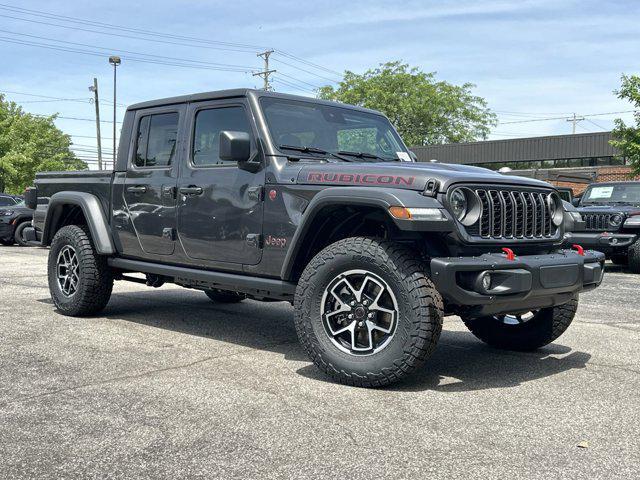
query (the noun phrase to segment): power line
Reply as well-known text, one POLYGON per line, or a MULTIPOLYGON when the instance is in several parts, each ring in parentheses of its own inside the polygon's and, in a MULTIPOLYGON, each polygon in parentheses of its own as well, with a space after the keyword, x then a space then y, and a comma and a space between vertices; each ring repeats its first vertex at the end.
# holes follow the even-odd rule
MULTIPOLYGON (((122 56, 129 61, 170 66, 174 66, 209 70, 226 71, 240 73, 250 73, 251 69, 235 69, 201 65, 197 65, 178 62, 169 62, 129 56, 122 56)), ((41 43, 15 39, 6 37, 0 37, 0 41, 4 42, 37 47, 54 50, 96 56, 104 58, 105 53, 89 51, 41 43)))
MULTIPOLYGON (((563 117, 554 117, 542 118, 523 120, 504 122, 500 122, 500 125, 526 123, 545 121, 560 120, 567 120, 573 117, 561 116, 563 117)), ((628 113, 633 113, 635 110, 629 110, 627 111, 608 112, 602 113, 596 113, 585 115, 580 116, 582 117, 588 117, 601 116, 621 114, 628 113)))
POLYGON ((252 67, 237 65, 202 61, 177 57, 172 57, 161 55, 157 55, 138 52, 113 48, 102 47, 94 45, 88 45, 84 43, 72 42, 60 40, 53 38, 4 30, 0 30, 0 32, 12 35, 24 36, 41 40, 45 40, 70 45, 95 48, 95 49, 104 50, 110 53, 117 52, 145 56, 163 60, 165 59, 204 65, 215 67, 226 67, 236 69, 240 69, 243 71, 251 71, 252 67))
MULTIPOLYGON (((2 90, 0 93, 15 95, 21 95, 39 98, 50 99, 60 101, 65 101, 83 103, 92 103, 92 98, 81 98, 73 99, 46 95, 30 93, 26 92, 18 92, 14 91, 2 90)), ((127 105, 119 103, 118 102, 117 106, 126 108, 127 105)), ((102 103, 108 103, 112 105, 114 103, 104 100, 103 99, 102 103)), ((21 100, 20 103, 28 103, 21 100)))
POLYGON ((284 61, 278 58, 273 59, 279 63, 281 63, 290 67, 315 76, 322 79, 326 80, 332 83, 337 83, 341 80, 336 80, 313 72, 284 61))
POLYGON ((69 23, 74 23, 121 31, 130 32, 157 37, 175 39, 200 43, 225 46, 237 48, 242 48, 250 50, 263 49, 264 47, 255 45, 230 42, 225 42, 202 38, 185 36, 135 28, 83 19, 81 18, 61 15, 4 4, 0 4, 0 9, 12 11, 20 14, 59 20, 69 23))
MULTIPOLYGON (((94 30, 67 25, 2 14, 0 16, 22 21, 93 33, 154 42, 192 47, 207 48, 245 53, 258 49, 265 50, 263 46, 220 41, 165 33, 88 20, 19 7, 4 4, 0 4, 0 9, 24 15, 56 20, 64 22, 96 27, 110 30, 108 31, 94 30), (141 35, 158 38, 150 38, 114 33, 113 30, 141 35), (165 39, 186 41, 191 43, 183 43, 173 42, 165 39)), ((342 77, 341 73, 279 49, 275 53, 313 68, 342 77)))

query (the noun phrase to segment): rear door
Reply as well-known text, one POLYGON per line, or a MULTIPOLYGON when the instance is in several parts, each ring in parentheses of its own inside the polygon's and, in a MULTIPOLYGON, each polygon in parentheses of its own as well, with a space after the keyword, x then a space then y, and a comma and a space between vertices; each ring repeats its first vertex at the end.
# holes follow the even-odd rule
POLYGON ((252 265, 261 262, 261 243, 263 206, 261 193, 264 183, 264 168, 254 173, 239 169, 236 162, 223 161, 219 157, 220 131, 242 131, 251 134, 252 155, 259 155, 255 141, 256 135, 250 119, 250 111, 244 99, 232 99, 197 103, 189 105, 187 130, 190 138, 187 146, 178 186, 178 232, 181 243, 187 255, 195 265, 205 261, 252 265))
POLYGON ((176 233, 176 187, 180 156, 179 133, 186 106, 178 105, 137 111, 134 125, 134 139, 123 191, 126 209, 141 247, 145 253, 161 255, 170 255, 175 251, 176 233))

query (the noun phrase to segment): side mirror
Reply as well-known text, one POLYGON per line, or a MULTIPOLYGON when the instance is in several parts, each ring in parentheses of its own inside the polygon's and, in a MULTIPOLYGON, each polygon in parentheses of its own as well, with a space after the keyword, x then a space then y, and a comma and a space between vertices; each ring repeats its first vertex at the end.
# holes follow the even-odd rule
POLYGON ((248 160, 250 156, 250 137, 247 132, 229 131, 222 131, 220 135, 219 156, 221 160, 230 161, 235 161, 239 163, 248 160))
POLYGON ((576 207, 578 207, 580 203, 580 198, 573 198, 571 201, 572 205, 576 207))
POLYGON ((259 161, 250 161, 251 155, 251 142, 249 133, 237 131, 222 131, 220 135, 219 156, 221 160, 234 161, 238 163, 238 168, 253 172, 257 171, 260 167, 259 161))

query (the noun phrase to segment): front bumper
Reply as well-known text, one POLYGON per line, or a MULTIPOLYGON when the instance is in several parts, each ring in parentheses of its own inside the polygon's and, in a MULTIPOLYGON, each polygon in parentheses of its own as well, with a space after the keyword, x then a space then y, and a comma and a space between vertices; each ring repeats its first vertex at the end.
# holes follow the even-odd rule
POLYGON ((565 235, 565 244, 569 245, 574 244, 578 244, 585 248, 597 250, 609 254, 622 250, 626 250, 630 246, 638 240, 638 235, 632 234, 613 233, 607 232, 570 232, 565 235))
POLYGON ((8 239, 13 238, 15 227, 8 222, 0 221, 0 238, 4 239, 8 239))
POLYGON ((513 313, 554 306, 567 302, 578 292, 594 288, 602 282, 605 257, 603 253, 589 250, 580 255, 574 250, 559 250, 551 254, 519 256, 510 261, 505 254, 486 254, 476 257, 451 257, 433 258, 430 263, 432 280, 445 301, 447 313, 462 313, 469 316, 481 316, 505 313, 513 313), (490 277, 489 288, 483 286, 482 279, 485 275, 490 277))

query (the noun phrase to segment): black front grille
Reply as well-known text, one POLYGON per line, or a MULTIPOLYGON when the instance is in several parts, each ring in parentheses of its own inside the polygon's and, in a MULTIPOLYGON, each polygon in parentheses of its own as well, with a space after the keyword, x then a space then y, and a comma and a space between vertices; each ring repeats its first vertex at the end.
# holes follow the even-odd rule
POLYGON ((557 232, 557 228, 552 221, 548 198, 552 192, 509 189, 505 188, 467 187, 476 194, 481 206, 481 212, 478 221, 470 226, 462 226, 469 236, 484 239, 540 239, 553 238, 557 232))
POLYGON ((620 225, 611 225, 611 221, 612 217, 621 215, 617 213, 582 213, 581 215, 583 220, 586 224, 586 230, 593 231, 605 231, 618 230, 620 225))

